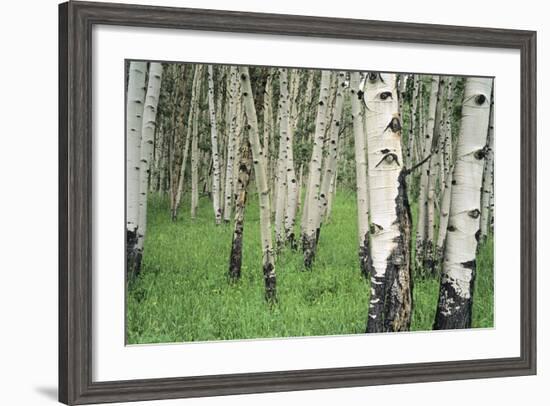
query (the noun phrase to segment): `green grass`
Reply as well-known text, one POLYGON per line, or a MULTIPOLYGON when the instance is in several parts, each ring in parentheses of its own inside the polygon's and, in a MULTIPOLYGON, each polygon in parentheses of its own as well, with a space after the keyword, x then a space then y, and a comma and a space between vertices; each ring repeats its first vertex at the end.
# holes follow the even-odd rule
MULTIPOLYGON (((304 271, 300 251, 285 250, 278 256, 276 265, 278 303, 270 307, 265 301, 261 264, 258 203, 253 196, 246 208, 243 255, 242 278, 238 283, 229 283, 227 276, 232 230, 232 225, 215 226, 210 200, 201 198, 197 220, 189 219, 188 203, 184 202, 179 220, 175 223, 170 221, 167 201, 154 197, 149 199, 148 226, 141 275, 129 288, 127 298, 127 340, 129 344, 329 335, 364 333, 369 299, 369 283, 360 274, 357 257, 355 195, 339 192, 336 196, 330 221, 323 225, 316 259, 312 271, 304 271)), ((474 327, 491 327, 493 322, 493 245, 491 239, 480 248, 474 298, 474 327)), ((431 330, 437 304, 439 283, 436 278, 414 280, 414 305, 412 330, 431 330)))

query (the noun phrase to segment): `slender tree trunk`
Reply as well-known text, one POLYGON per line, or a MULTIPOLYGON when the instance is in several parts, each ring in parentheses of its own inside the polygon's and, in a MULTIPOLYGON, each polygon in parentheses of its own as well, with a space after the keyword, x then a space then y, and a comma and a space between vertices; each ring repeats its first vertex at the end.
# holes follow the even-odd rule
POLYGON ((372 267, 372 260, 369 254, 369 209, 368 198, 366 148, 363 121, 364 112, 361 99, 363 93, 360 89, 360 84, 361 80, 359 72, 351 72, 351 99, 355 154, 356 176, 357 202, 358 246, 358 251, 360 267, 362 274, 366 277, 370 274, 372 267))
POLYGON ((191 139, 193 138, 193 121, 197 111, 196 106, 198 102, 200 91, 200 73, 197 65, 194 72, 192 87, 192 91, 188 116, 187 128, 185 141, 183 151, 182 163, 180 169, 178 180, 177 190, 172 208, 172 221, 177 221, 177 214, 180 206, 183 193, 187 163, 189 152, 189 147, 191 143, 191 139))
MULTIPOLYGON (((420 167, 421 174, 420 189, 418 201, 418 220, 416 234, 415 269, 419 274, 425 274, 424 265, 426 238, 428 231, 428 198, 430 174, 430 165, 431 159, 430 159, 420 167)), ((423 148, 421 158, 422 159, 432 153, 433 136, 439 88, 439 76, 432 76, 429 101, 428 116, 426 124, 425 138, 423 141, 423 148)))
POLYGON ((126 113, 127 121, 126 140, 127 144, 126 163, 127 182, 126 195, 127 208, 126 221, 126 238, 127 272, 127 277, 133 277, 139 273, 138 228, 139 214, 140 168, 141 146, 145 92, 145 78, 148 65, 144 62, 130 62, 127 96, 127 108, 126 113))
POLYGON ((252 92, 248 67, 239 66, 239 68, 242 96, 247 122, 247 127, 252 153, 254 168, 255 179, 259 197, 261 238, 263 254, 263 272, 265 285, 266 299, 270 301, 276 300, 276 279, 271 230, 271 214, 269 196, 269 191, 261 146, 258 131, 257 119, 252 92))
POLYGON ((198 132, 198 120, 200 112, 198 109, 198 105, 200 102, 200 80, 202 73, 202 65, 196 65, 196 75, 198 75, 198 82, 199 84, 196 90, 197 91, 196 95, 197 97, 195 103, 192 128, 191 155, 191 196, 191 218, 196 219, 196 211, 198 206, 199 198, 198 184, 199 180, 199 174, 198 172, 200 159, 199 155, 198 140, 199 135, 198 132))
POLYGON ((220 167, 218 149, 218 139, 216 122, 216 112, 214 104, 214 90, 213 69, 212 65, 208 65, 208 95, 210 115, 211 131, 212 156, 213 162, 212 190, 213 200, 213 206, 216 224, 220 224, 221 220, 220 197, 220 167))
POLYGON ((412 99, 410 105, 410 119, 408 137, 408 144, 406 156, 406 167, 411 168, 414 158, 415 133, 420 133, 417 130, 418 113, 417 109, 419 98, 420 84, 419 75, 413 75, 413 94, 412 99))
POLYGON ((137 271, 141 266, 141 258, 143 253, 144 241, 146 233, 147 219, 147 199, 149 187, 149 176, 153 150, 153 141, 156 124, 156 118, 163 68, 161 63, 150 63, 148 84, 143 113, 142 130, 140 172, 139 220, 138 225, 138 238, 137 271))
POLYGON ((244 216, 247 197, 247 190, 250 179, 250 175, 252 170, 252 155, 250 149, 250 145, 248 139, 243 139, 240 153, 239 170, 239 174, 237 182, 237 188, 235 206, 235 213, 234 228, 229 265, 229 276, 233 279, 238 279, 241 275, 243 238, 244 228, 244 216))
POLYGON ((305 231, 302 237, 302 241, 304 254, 304 264, 307 269, 310 269, 315 255, 316 245, 316 239, 319 211, 317 208, 319 204, 319 196, 318 191, 320 187, 322 155, 326 128, 326 113, 329 96, 329 90, 332 76, 330 71, 322 71, 322 75, 320 87, 320 91, 315 129, 315 135, 313 149, 309 168, 308 191, 306 204, 307 206, 307 219, 305 231))
POLYGON ((480 228, 481 232, 481 242, 483 242, 487 239, 491 216, 492 209, 491 202, 491 197, 493 193, 493 183, 494 169, 493 165, 494 159, 494 135, 493 126, 494 104, 491 100, 491 106, 489 126, 487 141, 487 151, 484 171, 483 176, 482 196, 481 205, 481 224, 480 228))
POLYGON ((297 123, 297 98, 299 78, 299 74, 297 70, 293 70, 293 79, 292 106, 289 102, 287 68, 280 69, 281 96, 282 99, 286 98, 286 116, 283 109, 281 125, 281 139, 284 135, 286 143, 285 166, 287 190, 287 202, 285 212, 285 242, 288 243, 293 250, 297 249, 296 245, 294 229, 299 192, 294 165, 294 154, 293 150, 294 140, 294 134, 297 123))
POLYGON ((339 135, 341 127, 341 120, 344 101, 345 81, 346 77, 344 72, 338 72, 337 77, 335 100, 333 108, 332 120, 330 130, 330 138, 327 145, 328 155, 325 164, 323 177, 320 190, 319 201, 319 209, 320 213, 317 215, 319 224, 317 234, 319 234, 322 222, 326 214, 330 191, 330 186, 336 171, 338 154, 339 135))
POLYGON ((373 271, 371 278, 371 294, 367 326, 367 333, 394 331, 407 331, 410 326, 412 310, 412 285, 410 267, 410 242, 411 224, 405 179, 406 171, 403 166, 403 156, 401 146, 401 126, 398 110, 398 100, 395 74, 382 74, 371 72, 368 76, 365 90, 367 147, 368 153, 368 176, 371 224, 372 232, 370 236, 373 271))
POLYGON ((467 77, 466 81, 463 100, 461 124, 456 151, 456 161, 453 173, 453 186, 451 190, 451 204, 445 250, 438 305, 433 329, 447 329, 470 328, 472 320, 473 289, 475 280, 476 262, 476 252, 480 229, 480 198, 490 112, 490 103, 492 79, 467 77))
POLYGON ((238 105, 240 101, 238 89, 238 68, 233 65, 230 69, 230 80, 229 103, 229 133, 227 147, 226 169, 224 193, 224 221, 229 223, 231 216, 233 197, 233 191, 234 187, 233 182, 234 178, 233 173, 234 171, 233 166, 235 158, 235 149, 237 137, 238 105))

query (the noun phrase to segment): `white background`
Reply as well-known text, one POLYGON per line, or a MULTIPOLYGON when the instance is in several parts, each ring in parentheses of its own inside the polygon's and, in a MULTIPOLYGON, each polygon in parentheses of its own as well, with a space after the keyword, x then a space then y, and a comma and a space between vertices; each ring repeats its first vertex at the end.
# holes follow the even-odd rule
MULTIPOLYGON (((0 394, 0 403, 10 405, 34 405, 55 404, 57 375, 57 46, 57 1, 22 1, 2 6, 3 23, 0 27, 1 33, 2 62, 0 66, 2 126, 0 131, 2 156, 0 166, 2 191, 0 201, 1 258, 0 301, 1 328, 0 339, 0 371, 3 384, 0 394)), ((550 298, 541 294, 549 281, 543 266, 539 266, 539 373, 537 377, 513 378, 316 391, 203 399, 151 402, 146 404, 216 405, 297 404, 347 404, 371 402, 390 404, 429 405, 434 404, 463 405, 467 399, 473 404, 492 403, 503 405, 529 403, 542 405, 550 383, 547 372, 550 361, 544 343, 550 318, 546 314, 550 306, 550 298)), ((332 3, 309 0, 282 0, 272 1, 232 0, 230 4, 221 0, 169 1, 147 0, 146 3, 183 6, 392 20, 531 29, 538 30, 538 72, 546 72, 549 67, 548 32, 543 25, 545 14, 540 1, 526 0, 520 3, 460 1, 445 9, 438 1, 394 1, 391 8, 387 3, 344 0, 332 3)), ((548 108, 548 83, 542 74, 538 77, 539 187, 539 265, 550 261, 547 247, 549 240, 543 229, 548 226, 548 215, 541 210, 550 203, 547 187, 543 187, 542 180, 547 176, 549 164, 542 161, 543 152, 550 144, 544 134, 549 122, 542 119, 548 108)))

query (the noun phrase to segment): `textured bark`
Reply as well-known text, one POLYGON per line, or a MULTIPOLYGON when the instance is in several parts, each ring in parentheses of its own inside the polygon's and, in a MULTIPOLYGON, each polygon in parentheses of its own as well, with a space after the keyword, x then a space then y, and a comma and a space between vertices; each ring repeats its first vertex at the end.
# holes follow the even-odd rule
MULTIPOLYGON (((416 234, 415 269, 419 274, 425 274, 424 265, 426 239, 428 231, 428 198, 430 174, 430 165, 431 159, 420 166, 421 175, 419 196, 418 201, 418 218, 416 234)), ((426 130, 423 141, 422 158, 431 154, 432 150, 434 130, 439 87, 439 76, 432 76, 430 90, 428 116, 426 124, 426 130)))
POLYGON ((271 216, 269 194, 269 189, 264 164, 265 161, 259 138, 256 112, 253 99, 248 68, 241 66, 239 70, 242 93, 242 98, 246 115, 249 140, 252 152, 255 178, 257 188, 259 196, 261 239, 263 254, 263 271, 265 287, 265 296, 268 301, 276 300, 276 279, 271 230, 271 216))
POLYGON ((285 240, 284 220, 286 207, 287 193, 286 159, 287 149, 288 118, 289 112, 287 83, 285 70, 284 79, 280 73, 279 81, 281 90, 279 102, 279 139, 278 152, 276 180, 275 221, 275 228, 276 244, 277 250, 280 250, 284 244, 285 240), (285 122, 286 126, 282 123, 285 122))
POLYGON ((315 253, 316 247, 316 237, 319 211, 317 208, 319 204, 319 196, 318 191, 320 187, 322 155, 326 128, 326 113, 329 95, 329 89, 331 82, 331 71, 322 71, 319 99, 318 105, 313 149, 309 167, 308 189, 306 205, 307 205, 307 219, 304 233, 302 236, 302 243, 304 255, 304 264, 307 269, 311 268, 315 253))
POLYGON ((319 196, 319 204, 318 208, 319 212, 316 216, 318 220, 317 231, 318 237, 321 229, 322 223, 326 216, 330 193, 330 188, 333 181, 337 166, 339 138, 341 127, 343 106, 344 102, 344 93, 346 86, 345 82, 346 76, 344 72, 338 72, 336 75, 336 87, 334 103, 331 116, 330 137, 326 143, 326 150, 327 156, 325 160, 324 171, 319 196))
POLYGON ((221 220, 220 195, 220 168, 218 146, 218 139, 217 128, 216 111, 214 103, 214 88, 213 69, 212 65, 208 65, 208 97, 210 117, 211 133, 212 158, 213 162, 212 190, 213 206, 216 224, 220 224, 221 220))
POLYGON ((229 223, 231 216, 233 197, 234 165, 237 136, 238 106, 240 104, 240 100, 238 88, 239 84, 238 77, 238 68, 233 66, 230 69, 229 102, 229 131, 227 147, 225 181, 224 194, 224 221, 229 223))
MULTIPOLYGON (((156 125, 156 118, 163 68, 161 64, 152 62, 149 69, 149 76, 147 90, 144 107, 142 125, 142 136, 140 152, 141 156, 140 164, 139 207, 138 242, 137 248, 142 255, 146 232, 147 220, 147 199, 149 187, 149 174, 153 151, 153 144, 156 125)), ((138 269, 140 269, 140 264, 138 264, 138 269)))
POLYGON ((178 180, 177 190, 174 201, 172 205, 171 213, 172 221, 176 221, 178 212, 181 202, 182 197, 186 171, 188 157, 189 155, 189 149, 193 135, 193 121, 196 114, 196 106, 198 102, 199 92, 200 73, 196 65, 193 78, 192 87, 192 91, 188 116, 186 136, 183 149, 183 155, 178 180))
POLYGON ((493 126, 494 104, 492 100, 491 104, 491 108, 489 126, 487 141, 487 151, 483 178, 481 208, 481 223, 480 227, 481 235, 481 241, 485 241, 489 233, 489 229, 491 222, 492 205, 491 198, 493 193, 494 163, 494 131, 493 126))
POLYGON ((435 246, 434 242, 436 187, 439 179, 441 179, 440 167, 441 161, 440 155, 443 145, 444 138, 441 133, 443 113, 445 109, 444 104, 447 89, 445 79, 441 79, 439 85, 435 113, 435 117, 433 131, 431 154, 429 161, 429 174, 427 196, 426 221, 426 232, 424 246, 423 268, 426 274, 431 275, 435 273, 435 246))
MULTIPOLYGON (((198 144, 198 117, 200 112, 195 104, 192 127, 191 156, 191 218, 196 219, 196 211, 198 206, 199 196, 198 184, 199 180, 199 175, 198 171, 200 159, 198 144)), ((196 68, 195 75, 201 78, 203 65, 197 65, 196 68)), ((200 97, 200 91, 197 87, 197 101, 194 103, 199 103, 200 97)))
POLYGON ((131 277, 135 276, 139 271, 137 265, 139 262, 138 257, 137 238, 139 215, 139 193, 140 157, 144 103, 145 95, 145 78, 147 67, 146 62, 130 62, 127 96, 126 117, 127 121, 126 130, 126 141, 127 145, 126 158, 127 188, 126 186, 126 231, 127 267, 127 275, 131 277))
POLYGON ((410 120, 408 136, 408 143, 406 155, 406 167, 411 168, 414 158, 414 154, 415 138, 418 132, 417 129, 417 109, 419 97, 420 83, 418 75, 413 75, 413 94, 412 99, 410 105, 410 120))
POLYGON ((368 164, 369 201, 371 221, 371 248, 373 271, 371 278, 371 295, 368 315, 367 332, 405 331, 409 329, 412 310, 412 285, 410 269, 410 217, 405 178, 407 172, 403 167, 403 156, 401 146, 401 126, 398 110, 398 101, 395 74, 382 74, 370 72, 366 84, 364 97, 365 103, 368 164))
POLYGON ((443 193, 440 208, 440 215, 438 235, 434 256, 434 269, 440 273, 444 252, 445 241, 447 233, 449 214, 451 199, 452 177, 452 171, 450 171, 445 179, 443 187, 443 193))
POLYGON ((280 71, 281 103, 284 105, 281 117, 281 140, 285 139, 285 171, 287 191, 286 189, 287 199, 284 220, 284 237, 285 243, 288 243, 292 249, 296 249, 295 236, 294 229, 298 197, 298 187, 294 165, 293 141, 297 118, 297 104, 295 99, 297 95, 299 76, 297 69, 293 71, 293 80, 292 104, 291 97, 288 91, 288 73, 286 68, 281 68, 280 71))
POLYGON ((480 198, 489 122, 492 78, 474 78, 470 77, 466 79, 462 109, 462 115, 456 150, 456 160, 453 172, 453 185, 451 191, 451 204, 448 229, 438 303, 434 325, 434 329, 447 329, 470 328, 472 319, 473 289, 475 280, 476 262, 476 252, 479 235, 480 219, 480 198))
POLYGON ((229 265, 229 276, 233 279, 237 279, 241 277, 242 254, 245 213, 245 208, 247 197, 247 190, 250 179, 250 175, 252 170, 252 156, 248 140, 243 140, 240 152, 239 171, 237 182, 237 188, 235 204, 235 213, 234 228, 231 251, 229 265))
POLYGON ((358 251, 360 267, 362 274, 366 277, 370 274, 372 265, 369 253, 369 211, 368 198, 366 148, 363 120, 364 113, 361 100, 363 91, 359 92, 361 79, 359 72, 352 72, 350 86, 355 153, 356 177, 357 200, 358 251))

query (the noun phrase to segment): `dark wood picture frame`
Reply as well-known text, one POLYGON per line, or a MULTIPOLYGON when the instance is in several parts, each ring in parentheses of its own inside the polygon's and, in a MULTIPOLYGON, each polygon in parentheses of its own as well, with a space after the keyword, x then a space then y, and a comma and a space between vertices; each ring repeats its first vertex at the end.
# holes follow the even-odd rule
POLYGON ((59 5, 59 401, 68 404, 80 404, 285 391, 510 376, 531 375, 536 373, 536 32, 527 31, 314 17, 99 3, 70 2, 59 5), (338 368, 121 381, 93 382, 91 373, 92 363, 92 127, 92 28, 94 24, 268 34, 448 45, 518 49, 521 56, 521 236, 521 287, 520 356, 516 358, 485 359, 360 367, 338 368))

